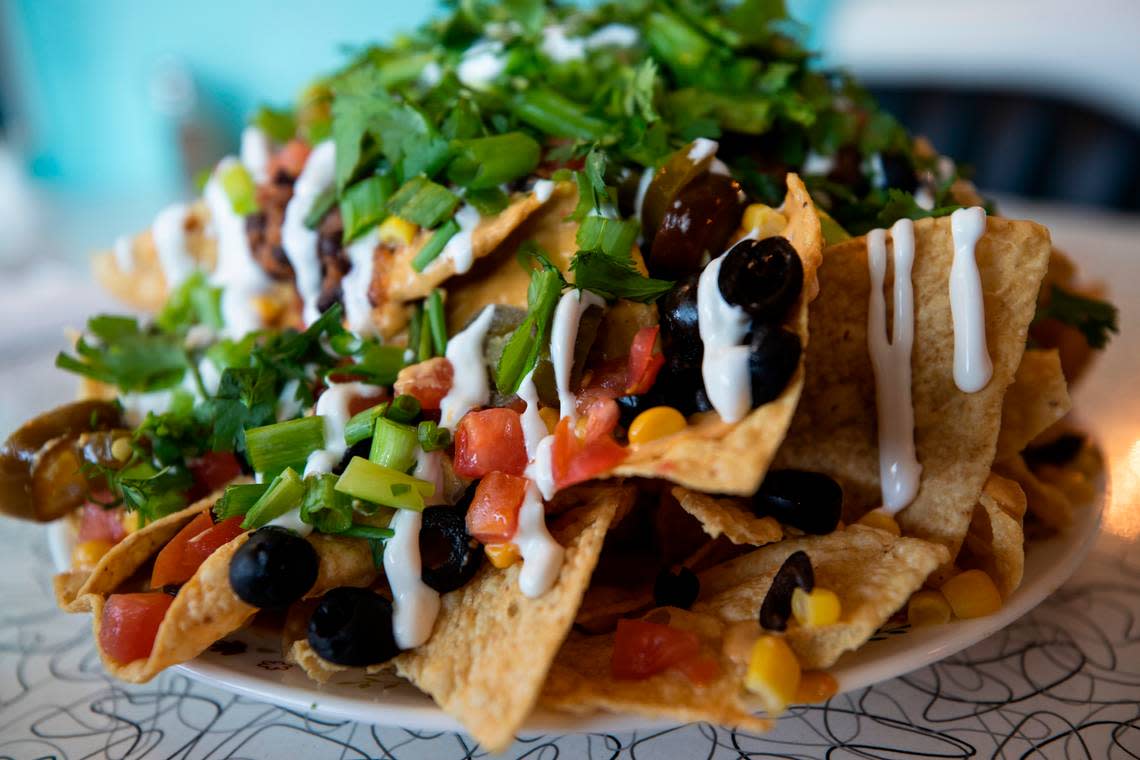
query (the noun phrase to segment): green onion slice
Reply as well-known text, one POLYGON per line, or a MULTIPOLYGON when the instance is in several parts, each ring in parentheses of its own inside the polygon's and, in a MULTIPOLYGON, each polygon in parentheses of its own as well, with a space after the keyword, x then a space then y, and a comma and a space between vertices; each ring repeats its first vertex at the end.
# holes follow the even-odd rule
POLYGON ((359 237, 370 228, 380 223, 388 216, 387 203, 395 190, 395 177, 388 174, 371 176, 356 183, 345 190, 340 199, 340 209, 344 227, 343 241, 346 245, 359 237))
POLYGON ((324 420, 323 416, 310 416, 250 429, 245 432, 247 453, 251 464, 255 471, 270 477, 289 467, 303 469, 309 454, 325 447, 324 420))
POLYGON ((416 272, 421 272, 440 255, 451 238, 460 232, 460 225, 452 218, 436 230, 431 237, 422 246, 420 250, 413 259, 412 266, 416 272))
POLYGON ((417 429, 384 417, 376 419, 369 460, 378 464, 405 473, 415 462, 418 445, 417 429))
POLYGON ((236 161, 230 161, 220 173, 219 178, 222 187, 229 199, 234 212, 241 216, 246 216, 260 210, 256 198, 256 185, 252 177, 243 165, 236 161))
POLYGON ((388 212, 428 229, 436 227, 452 215, 459 203, 459 198, 445 187, 422 176, 417 176, 405 182, 395 194, 388 200, 388 212))
POLYGON ((301 504, 306 492, 305 483, 293 468, 285 468, 270 484, 266 490, 247 512, 242 524, 244 529, 256 529, 283 515, 301 504))
POLYGON ((418 511, 422 511, 424 507, 424 499, 430 497, 434 492, 434 485, 428 482, 380 465, 360 457, 353 457, 337 483, 336 490, 362 500, 388 507, 418 511))

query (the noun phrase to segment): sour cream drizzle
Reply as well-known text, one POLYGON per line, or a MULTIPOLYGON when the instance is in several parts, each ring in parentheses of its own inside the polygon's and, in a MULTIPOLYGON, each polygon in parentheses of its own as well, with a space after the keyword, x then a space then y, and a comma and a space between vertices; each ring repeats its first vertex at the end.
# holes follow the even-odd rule
POLYGON ((890 514, 897 513, 913 500, 918 491, 922 469, 917 460, 914 439, 914 415, 912 397, 911 358, 914 335, 914 314, 912 272, 915 251, 913 221, 904 218, 891 227, 894 268, 893 306, 893 335, 889 344, 886 335, 884 284, 887 264, 886 230, 874 229, 867 235, 870 282, 870 299, 868 315, 868 347, 875 377, 878 424, 879 466, 883 506, 890 514))
POLYGON ((694 143, 687 156, 690 162, 697 163, 716 154, 719 146, 718 142, 707 138, 698 138, 692 142, 694 143))
POLYGON ((124 273, 128 273, 132 272, 134 268, 133 247, 133 242, 130 237, 125 235, 117 238, 114 243, 112 251, 115 259, 117 268, 124 273))
POLYGON ((441 402, 441 426, 453 430, 462 417, 473 408, 487 404, 491 395, 483 355, 483 346, 494 317, 494 305, 487 305, 465 329, 449 339, 446 351, 446 357, 453 367, 453 377, 452 386, 441 402))
POLYGON ((955 210, 951 217, 951 228, 954 245, 954 256, 950 274, 949 287, 951 311, 954 330, 954 377, 957 387, 967 393, 977 392, 986 386, 992 376, 993 366, 988 352, 985 330, 986 324, 981 280, 976 260, 976 246, 986 230, 986 212, 980 207, 955 210))
POLYGON ((473 232, 481 220, 480 214, 473 206, 463 205, 455 214, 454 219, 459 225, 460 229, 446 244, 437 261, 452 261, 456 274, 463 274, 469 271, 474 262, 474 254, 472 242, 473 232))
POLYGON ((152 225, 152 236, 160 266, 163 272, 168 291, 171 291, 183 282, 196 270, 197 266, 187 247, 185 224, 190 210, 186 204, 176 203, 167 207, 157 215, 152 225))
POLYGON ((259 184, 264 183, 268 178, 268 169, 271 153, 271 143, 264 131, 257 127, 251 125, 244 129, 241 136, 240 153, 241 162, 249 172, 253 180, 259 184))
POLYGON ((340 462, 348 448, 345 438, 345 425, 351 417, 350 404, 354 399, 379 397, 382 391, 378 386, 357 382, 332 384, 319 396, 313 413, 322 417, 324 422, 325 447, 310 454, 304 470, 305 477, 331 472, 336 465, 340 462))
POLYGON ((317 249, 318 231, 308 229, 304 222, 317 199, 333 182, 335 170, 335 144, 330 140, 326 140, 315 147, 307 159, 304 169, 294 185, 293 195, 286 208, 282 231, 282 245, 294 271, 296 288, 302 299, 304 325, 309 325, 320 316, 318 305, 322 275, 317 249))
POLYGON ((560 404, 560 417, 570 417, 571 421, 577 420, 576 396, 570 389, 570 380, 574 356, 574 348, 582 316, 590 306, 604 307, 604 300, 592 292, 573 288, 563 294, 556 308, 551 332, 550 352, 560 404))
POLYGON ((531 370, 520 384, 518 395, 527 405, 521 418, 529 464, 525 473, 529 483, 519 512, 517 529, 513 541, 518 546, 523 563, 519 578, 520 589, 531 598, 543 595, 556 581, 564 559, 564 550, 550 534, 545 521, 545 500, 553 497, 555 491, 550 458, 554 437, 547 434, 546 426, 539 414, 539 401, 531 370))
POLYGON ((348 328, 356 333, 364 335, 373 335, 377 332, 372 316, 372 303, 369 296, 372 281, 374 252, 379 242, 379 230, 374 228, 365 235, 349 245, 346 252, 352 268, 341 280, 342 299, 348 328))
POLYGON ((737 422, 750 411, 752 401, 749 365, 750 347, 742 343, 751 326, 751 320, 744 310, 727 302, 721 293, 718 282, 720 269, 724 258, 723 254, 706 265, 698 280, 697 301, 699 334, 703 345, 702 377, 706 393, 713 407, 725 422, 737 422))
POLYGON ((434 623, 440 608, 440 594, 423 582, 419 538, 422 521, 422 513, 411 510, 398 509, 388 525, 395 533, 385 544, 383 559, 384 568, 393 596, 393 632, 396 644, 403 649, 413 648, 422 644, 430 637, 434 623))
POLYGON ((536 200, 540 203, 546 203, 552 196, 555 186, 553 181, 545 179, 540 179, 535 181, 532 191, 536 200))

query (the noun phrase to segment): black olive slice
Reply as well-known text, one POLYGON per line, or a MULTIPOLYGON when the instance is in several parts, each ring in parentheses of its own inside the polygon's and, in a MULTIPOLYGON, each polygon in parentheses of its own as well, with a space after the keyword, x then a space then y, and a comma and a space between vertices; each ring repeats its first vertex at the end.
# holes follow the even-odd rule
POLYGON ((757 407, 775 399, 782 393, 799 365, 801 353, 801 344, 799 336, 781 327, 768 325, 754 326, 750 339, 749 369, 752 388, 752 406, 757 407))
POLYGON ((235 553, 230 563, 229 578, 233 591, 242 601, 259 608, 274 609, 283 608, 302 598, 312 587, 316 580, 319 567, 319 557, 309 542, 286 529, 275 526, 266 526, 257 530, 235 553))
POLYGON ((759 624, 766 630, 782 632, 786 630, 791 613, 791 602, 794 589, 801 588, 808 593, 814 589, 814 574, 810 559, 803 550, 795 552, 788 557, 777 572, 759 610, 759 624))
POLYGON ((777 470, 767 474, 759 490, 752 498, 752 508, 757 515, 773 517, 781 523, 797 528, 809 534, 822 535, 833 532, 837 527, 841 516, 843 492, 839 484, 831 478, 821 473, 797 470, 777 470))
POLYGON ((423 517, 419 540, 422 570, 421 575, 423 582, 440 593, 445 593, 461 587, 475 574, 481 564, 483 555, 481 544, 467 533, 464 513, 451 507, 439 506, 426 508, 423 512, 423 517))
POLYGON ((786 238, 777 236, 758 240, 746 239, 741 241, 725 254, 718 276, 718 287, 726 302, 739 306, 756 322, 782 322, 789 309, 799 296, 802 289, 804 275, 801 261, 798 254, 786 238))
POLYGON ((696 600, 700 589, 699 579, 694 572, 682 565, 675 570, 663 568, 657 577, 654 586, 654 601, 657 606, 668 606, 689 609, 696 600))
POLYGON ((336 664, 359 667, 378 664, 389 660, 399 652, 392 630, 392 606, 389 600, 368 589, 349 587, 340 587, 327 592, 320 600, 309 621, 307 634, 308 640, 314 651, 325 660, 336 664))

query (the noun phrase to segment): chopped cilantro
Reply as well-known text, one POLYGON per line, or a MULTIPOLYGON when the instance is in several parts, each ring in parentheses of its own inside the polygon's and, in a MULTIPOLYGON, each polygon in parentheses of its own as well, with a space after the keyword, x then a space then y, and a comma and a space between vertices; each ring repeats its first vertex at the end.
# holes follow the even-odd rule
POLYGON ((1091 348, 1102 349, 1107 345, 1111 334, 1118 334, 1118 312, 1115 306, 1105 301, 1080 295, 1053 284, 1046 304, 1038 310, 1035 320, 1055 319, 1080 331, 1091 348))

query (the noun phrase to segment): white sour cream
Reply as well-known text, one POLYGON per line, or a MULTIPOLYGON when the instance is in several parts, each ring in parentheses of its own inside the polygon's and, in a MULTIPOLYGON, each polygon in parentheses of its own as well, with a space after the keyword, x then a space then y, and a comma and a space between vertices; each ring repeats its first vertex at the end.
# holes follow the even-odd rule
POLYGON ((340 462, 348 448, 345 438, 345 425, 351 417, 350 404, 354 399, 379 397, 383 391, 380 387, 359 382, 331 384, 319 397, 313 413, 323 418, 324 426, 325 447, 310 454, 304 470, 304 477, 328 473, 340 462))
POLYGON ((536 200, 540 203, 546 203, 551 197, 555 188, 555 184, 552 180, 540 179, 535 181, 532 191, 536 200))
POLYGON ((640 221, 642 218, 642 212, 647 191, 656 174, 656 169, 651 167, 644 170, 639 181, 635 198, 634 207, 634 217, 640 221))
POLYGON ((253 180, 259 184, 264 183, 268 178, 268 170, 271 154, 271 142, 267 134, 260 128, 250 125, 242 131, 240 146, 240 156, 241 162, 249 172, 253 180))
POLYGON ((539 445, 543 439, 548 436, 546 425, 539 413, 539 400, 537 390, 533 380, 533 368, 524 378, 520 384, 517 394, 521 400, 526 403, 526 407, 521 416, 521 420, 528 460, 532 460, 536 457, 539 445))
POLYGON ((949 288, 952 320, 954 328, 954 379, 958 388, 967 393, 977 392, 986 386, 992 376, 993 367, 988 351, 985 332, 986 324, 981 280, 976 260, 976 246, 986 230, 986 212, 980 207, 955 210, 951 217, 951 227, 954 246, 954 256, 950 274, 949 288))
POLYGON ((474 252, 472 243, 473 233, 481 220, 480 214, 473 206, 464 205, 459 208, 454 217, 460 228, 458 232, 449 240, 438 258, 437 262, 448 261, 453 262, 455 274, 464 274, 470 270, 474 262, 474 252))
POLYGON ((813 151, 809 151, 805 158, 801 172, 806 175, 827 175, 834 169, 835 163, 834 156, 826 156, 813 151))
POLYGON ((218 164, 204 190, 204 198, 209 210, 217 241, 217 263, 210 280, 213 284, 222 288, 221 307, 225 335, 237 339, 264 326, 263 321, 254 303, 256 297, 267 292, 271 286, 271 279, 253 259, 246 232, 244 218, 235 212, 219 178, 237 160, 228 156, 218 164))
POLYGON ((483 346, 494 317, 494 305, 487 305, 465 329, 449 339, 446 351, 446 357, 453 367, 453 379, 451 388, 441 402, 441 426, 453 430, 463 416, 473 408, 487 404, 490 398, 490 391, 483 353, 483 346))
POLYGON ((586 52, 586 40, 580 37, 570 37, 566 35, 563 25, 551 25, 544 28, 542 32, 542 40, 540 48, 543 53, 554 62, 561 63, 584 59, 586 52))
POLYGON ((435 61, 429 61, 423 68, 420 73, 417 80, 420 85, 425 88, 432 88, 439 84, 443 76, 443 71, 440 65, 435 61))
POLYGON ((473 45, 465 51, 457 68, 457 76, 461 83, 474 90, 483 90, 488 88, 499 76, 505 68, 506 62, 503 52, 503 46, 501 42, 492 40, 483 40, 473 45))
POLYGON ((724 258, 723 254, 706 265, 699 278, 697 293, 698 323, 699 333, 703 346, 702 377, 706 393, 712 406, 726 422, 737 422, 750 412, 752 400, 749 366, 750 346, 742 344, 751 326, 751 320, 744 310, 727 302, 721 293, 718 282, 719 272, 724 258))
POLYGON ((135 264, 133 254, 133 240, 128 236, 124 235, 117 238, 114 243, 112 250, 116 265, 120 272, 125 273, 129 273, 133 271, 135 264))
POLYGON ((422 516, 419 512, 401 509, 396 511, 389 525, 395 534, 386 541, 383 556, 384 570, 393 595, 393 632, 396 644, 403 649, 415 648, 428 640, 440 608, 440 594, 423 582, 421 557, 419 547, 419 535, 422 523, 422 516))
POLYGON ((197 264, 188 250, 185 225, 189 212, 188 205, 177 203, 167 207, 156 216, 151 229, 157 257, 165 279, 168 291, 171 291, 187 279, 197 268, 197 264))
POLYGON ((300 416, 303 409, 302 403, 295 397, 301 381, 292 378, 285 383, 278 398, 275 411, 275 415, 278 422, 289 420, 300 416))
POLYGON ((519 586, 524 595, 531 598, 541 596, 549 590, 557 580, 564 559, 565 551, 551 536, 546 525, 544 500, 535 482, 530 481, 519 512, 517 530, 513 542, 518 546, 523 562, 519 577, 519 586))
POLYGON ((715 155, 719 146, 718 142, 707 138, 698 138, 692 142, 694 143, 686 157, 693 163, 697 163, 715 155))
POLYGON ((424 500, 426 506, 440 505, 446 503, 443 497, 444 489, 442 463, 442 451, 425 452, 422 448, 417 448, 416 463, 412 476, 432 484, 433 488, 432 495, 424 500))
POLYGON ((570 417, 572 421, 577 420, 576 396, 570 389, 570 381, 574 357, 574 349, 582 315, 591 306, 604 307, 604 300, 590 291, 584 291, 573 288, 563 294, 555 310, 553 325, 551 329, 550 352, 560 404, 560 417, 570 417))
POLYGON ((320 317, 318 302, 322 277, 321 266, 317 251, 318 231, 308 229, 304 222, 318 197, 332 184, 335 174, 335 144, 329 139, 316 146, 307 159, 304 169, 294 185, 293 196, 287 205, 281 232, 283 247, 295 274, 295 284, 303 304, 303 322, 307 326, 320 317))
POLYGON ((875 378, 878 427, 879 467, 883 507, 893 515, 911 503, 918 491, 922 469, 917 460, 914 439, 914 414, 912 396, 911 357, 914 335, 914 314, 912 272, 915 251, 913 222, 904 218, 892 226, 894 274, 893 301, 893 336, 888 344, 886 333, 885 298, 883 291, 887 266, 886 231, 879 228, 867 234, 870 293, 868 317, 868 346, 875 378))
POLYGON ((640 35, 637 29, 628 25, 616 23, 611 23, 601 27, 586 38, 586 48, 591 49, 606 47, 618 47, 627 48, 636 45, 639 41, 640 35))
POLYGON ((375 335, 377 331, 372 315, 373 306, 369 294, 372 282, 374 253, 379 241, 379 230, 374 228, 366 234, 349 245, 346 252, 352 268, 341 280, 342 299, 348 329, 362 335, 375 335))

